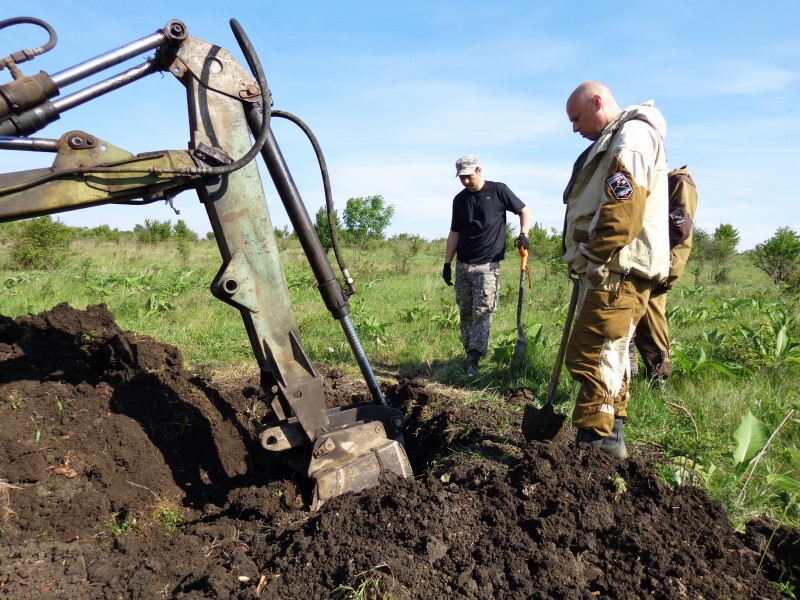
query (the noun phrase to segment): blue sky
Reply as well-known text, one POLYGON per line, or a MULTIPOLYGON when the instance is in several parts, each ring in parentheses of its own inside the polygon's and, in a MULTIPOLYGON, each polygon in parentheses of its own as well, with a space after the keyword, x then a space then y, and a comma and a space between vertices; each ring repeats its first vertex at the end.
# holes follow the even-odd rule
MULTIPOLYGON (((513 1, 310 2, 176 1, 98 2, 93 0, 37 2, 22 10, 8 0, 0 0, 0 19, 23 15, 41 18, 54 25, 60 39, 55 50, 21 66, 25 73, 55 73, 156 31, 172 19, 184 20, 191 35, 224 47, 242 58, 227 21, 236 17, 250 37, 264 65, 276 108, 294 113, 313 129, 326 155, 336 207, 341 211, 349 197, 381 194, 396 210, 389 234, 414 233, 430 239, 447 236, 451 198, 460 190, 453 163, 461 154, 477 154, 488 179, 506 182, 532 209, 535 222, 560 229, 563 219, 562 193, 574 160, 587 143, 572 131, 563 109, 567 96, 580 82, 594 78, 610 86, 622 107, 653 98, 668 122, 666 145, 670 166, 689 165, 697 180, 700 197, 696 224, 712 232, 721 223, 730 223, 741 233, 740 251, 770 238, 781 225, 800 230, 800 32, 800 0, 777 0, 769 3, 706 1, 641 2, 513 1)), ((169 75, 154 76, 68 112, 36 136, 55 139, 70 129, 82 129, 133 153, 185 148, 189 134, 182 86, 169 75)), ((129 230, 146 219, 183 220, 201 236, 210 230, 205 212, 193 192, 176 197, 177 216, 163 202, 140 207, 106 206, 59 214, 58 218, 72 226, 108 226, 129 230)), ((311 216, 325 201, 313 151, 299 130, 280 120, 273 129, 311 216)), ((0 31, 0 55, 44 44, 45 31, 26 25, 0 31)), ((54 155, 2 151, 2 172, 48 166, 54 155)), ((264 176, 273 224, 282 228, 289 221, 268 179, 264 176)), ((76 92, 93 79, 67 87, 62 94, 76 92)), ((7 71, 1 71, 0 84, 9 81, 7 71)), ((102 75, 107 77, 123 69, 117 66, 102 75)))

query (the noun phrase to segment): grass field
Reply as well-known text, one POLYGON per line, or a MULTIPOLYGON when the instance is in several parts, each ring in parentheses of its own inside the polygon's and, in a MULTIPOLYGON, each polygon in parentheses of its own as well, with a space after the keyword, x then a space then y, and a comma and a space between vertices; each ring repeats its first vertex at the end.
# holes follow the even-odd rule
MULTIPOLYGON (((782 523, 800 524, 800 450, 798 446, 800 391, 800 295, 777 287, 743 255, 734 256, 727 283, 697 285, 691 267, 667 302, 672 329, 674 374, 668 394, 655 393, 642 381, 634 381, 627 434, 630 442, 660 446, 666 457, 660 471, 672 484, 695 483, 723 502, 738 523, 765 512, 782 523)), ((411 253, 408 241, 392 241, 361 253, 345 250, 358 292, 351 300, 352 320, 377 375, 422 377, 497 398, 520 387, 529 388, 538 399, 545 395, 569 299, 569 283, 562 271, 532 260, 533 287, 526 291, 523 318, 529 349, 522 371, 512 376, 506 368, 516 339, 516 304, 520 264, 511 255, 502 265, 500 303, 493 322, 490 354, 476 380, 464 375, 453 289, 445 286, 440 277, 445 241, 419 243, 411 253)), ((40 312, 64 301, 78 308, 105 302, 122 328, 142 333, 180 348, 187 364, 230 370, 254 370, 256 365, 238 312, 213 298, 207 288, 221 264, 215 242, 141 244, 123 235, 123 242, 74 241, 69 262, 57 270, 21 271, 8 268, 8 246, 0 247, 0 314, 13 317, 40 312)), ((312 361, 344 368, 355 377, 359 372, 340 327, 326 312, 297 240, 280 239, 281 255, 304 348, 312 361)), ((577 387, 564 370, 558 394, 559 409, 569 411, 577 387)))

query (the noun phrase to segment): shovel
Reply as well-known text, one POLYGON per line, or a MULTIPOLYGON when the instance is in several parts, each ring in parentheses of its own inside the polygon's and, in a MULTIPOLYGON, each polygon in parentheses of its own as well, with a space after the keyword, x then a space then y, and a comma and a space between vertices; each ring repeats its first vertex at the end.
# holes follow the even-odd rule
POLYGON ((569 307, 556 360, 549 385, 545 403, 540 409, 532 404, 527 404, 524 410, 522 422, 522 433, 526 441, 535 441, 554 440, 562 430, 567 415, 555 412, 552 404, 558 384, 569 340, 571 328, 575 313, 579 294, 579 279, 571 277, 573 285, 569 307))
POLYGON ((525 277, 527 273, 529 287, 531 287, 531 281, 530 272, 527 263, 528 251, 520 246, 518 249, 521 257, 520 276, 517 311, 517 324, 518 340, 516 343, 510 365, 510 372, 515 373, 521 368, 527 348, 527 340, 522 325, 522 307, 525 277))

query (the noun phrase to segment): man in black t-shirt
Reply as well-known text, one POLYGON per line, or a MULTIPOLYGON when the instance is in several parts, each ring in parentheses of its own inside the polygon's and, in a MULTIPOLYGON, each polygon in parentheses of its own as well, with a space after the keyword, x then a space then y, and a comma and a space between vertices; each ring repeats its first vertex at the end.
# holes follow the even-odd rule
POLYGON ((455 284, 456 300, 460 310, 461 340, 467 356, 466 369, 469 375, 478 375, 478 362, 487 351, 492 314, 496 307, 499 288, 499 262, 505 257, 506 227, 506 212, 512 212, 520 217, 520 234, 514 242, 526 250, 529 246, 527 235, 531 225, 530 211, 522 201, 503 183, 484 180, 477 157, 467 154, 456 161, 457 176, 465 188, 453 199, 451 226, 447 240, 443 279, 449 285, 453 285, 451 263, 457 256, 455 284))

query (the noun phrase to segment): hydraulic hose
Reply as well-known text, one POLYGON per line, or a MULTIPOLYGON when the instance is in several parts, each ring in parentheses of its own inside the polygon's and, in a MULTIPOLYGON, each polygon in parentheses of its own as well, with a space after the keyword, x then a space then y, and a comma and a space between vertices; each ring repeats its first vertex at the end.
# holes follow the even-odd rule
POLYGON ((319 163, 323 184, 329 225, 334 253, 348 289, 346 293, 348 297, 355 294, 354 281, 348 270, 340 249, 338 238, 338 232, 335 221, 332 195, 327 166, 320 146, 310 127, 295 115, 286 111, 275 110, 271 111, 273 116, 286 119, 297 125, 306 135, 311 143, 319 163))
MULTIPOLYGON (((349 318, 349 305, 340 284, 333 274, 333 269, 313 226, 275 138, 271 131, 262 151, 262 155, 278 194, 281 199, 318 282, 318 288, 325 304, 331 314, 341 325, 354 352, 357 361, 375 402, 383 405, 387 405, 376 378, 349 318)), ((259 129, 261 114, 252 109, 247 115, 249 124, 252 131, 259 129)))
POLYGON ((224 175, 235 171, 243 167, 254 159, 261 151, 269 135, 270 114, 269 87, 260 60, 244 30, 236 19, 230 19, 230 25, 233 33, 240 47, 251 70, 255 76, 261 92, 262 112, 262 123, 254 143, 245 155, 236 160, 232 164, 213 167, 200 167, 188 169, 178 169, 174 170, 162 169, 160 173, 169 173, 193 175, 224 175))
POLYGON ((14 65, 31 60, 35 57, 45 53, 52 49, 57 44, 57 35, 53 27, 46 22, 40 19, 32 17, 16 17, 0 21, 0 30, 13 25, 22 24, 33 24, 45 29, 49 36, 48 42, 42 46, 32 49, 24 49, 14 53, 4 59, 0 59, 0 71, 7 67, 14 75, 14 65))

